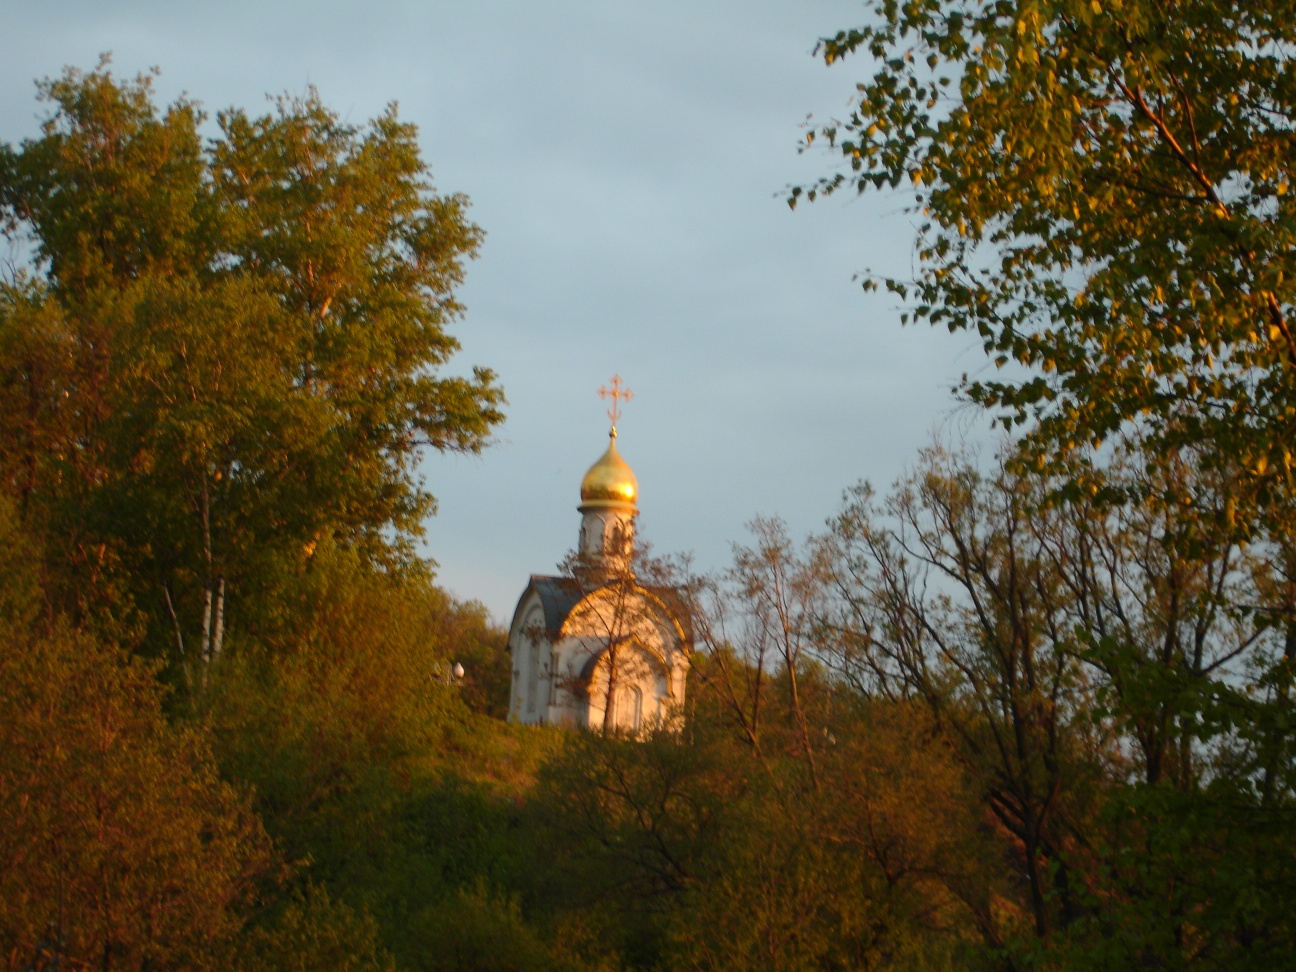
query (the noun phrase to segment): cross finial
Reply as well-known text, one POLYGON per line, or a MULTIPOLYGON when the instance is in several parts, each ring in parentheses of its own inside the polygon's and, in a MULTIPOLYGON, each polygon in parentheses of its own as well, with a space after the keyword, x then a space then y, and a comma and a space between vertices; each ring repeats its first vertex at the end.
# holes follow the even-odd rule
POLYGON ((633 392, 625 386, 619 374, 614 374, 608 384, 600 387, 597 392, 600 398, 611 399, 612 403, 606 414, 612 422, 611 435, 616 437, 616 423, 621 414, 620 401, 628 401, 633 398, 633 392))

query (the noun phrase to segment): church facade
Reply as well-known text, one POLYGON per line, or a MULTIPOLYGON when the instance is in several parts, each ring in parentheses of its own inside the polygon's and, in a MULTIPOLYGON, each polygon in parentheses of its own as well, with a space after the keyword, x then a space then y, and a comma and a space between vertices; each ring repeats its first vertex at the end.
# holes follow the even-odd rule
POLYGON ((606 453, 589 469, 581 484, 579 541, 569 574, 559 576, 533 575, 519 600, 510 628, 509 643, 513 671, 509 720, 531 724, 549 724, 640 734, 655 726, 676 724, 682 715, 691 638, 686 615, 676 589, 639 583, 634 570, 634 529, 638 508, 638 482, 632 470, 617 452, 615 424, 606 453))

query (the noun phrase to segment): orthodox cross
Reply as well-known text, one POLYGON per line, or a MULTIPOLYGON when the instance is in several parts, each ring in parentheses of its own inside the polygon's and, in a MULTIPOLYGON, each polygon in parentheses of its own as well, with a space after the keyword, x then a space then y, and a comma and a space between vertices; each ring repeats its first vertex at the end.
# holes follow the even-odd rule
POLYGON ((611 435, 616 436, 616 423, 621 414, 620 401, 628 401, 633 398, 633 392, 625 386, 619 374, 614 374, 608 384, 599 388, 597 392, 600 398, 611 399, 612 403, 606 414, 612 422, 611 435))

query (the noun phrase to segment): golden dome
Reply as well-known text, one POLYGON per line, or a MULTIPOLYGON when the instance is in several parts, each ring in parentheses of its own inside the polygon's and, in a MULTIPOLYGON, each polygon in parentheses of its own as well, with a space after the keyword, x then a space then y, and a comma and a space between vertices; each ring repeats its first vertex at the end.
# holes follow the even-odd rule
POLYGON ((581 485, 581 507, 600 507, 635 506, 638 494, 637 478, 629 465, 622 459, 615 446, 616 432, 614 428, 611 433, 609 446, 604 455, 586 472, 581 485))

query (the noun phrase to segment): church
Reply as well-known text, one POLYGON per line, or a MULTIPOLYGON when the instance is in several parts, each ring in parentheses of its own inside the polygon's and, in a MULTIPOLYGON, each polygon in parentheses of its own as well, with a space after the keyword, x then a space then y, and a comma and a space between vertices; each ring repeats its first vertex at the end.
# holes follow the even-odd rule
POLYGON ((615 375, 609 388, 600 388, 600 395, 613 400, 608 448, 583 477, 580 492, 580 533, 570 572, 559 576, 533 575, 519 600, 508 635, 513 677, 509 721, 570 726, 637 735, 656 726, 678 724, 682 714, 691 638, 686 612, 675 588, 642 584, 635 575, 635 521, 638 511, 638 483, 635 474, 617 450, 618 401, 632 396, 615 375))

